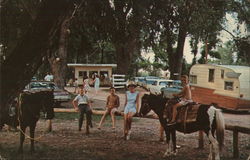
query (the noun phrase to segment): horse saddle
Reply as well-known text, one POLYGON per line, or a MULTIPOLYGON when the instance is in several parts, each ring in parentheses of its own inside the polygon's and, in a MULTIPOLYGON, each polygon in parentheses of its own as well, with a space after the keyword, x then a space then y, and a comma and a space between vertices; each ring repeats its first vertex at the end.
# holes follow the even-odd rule
POLYGON ((197 113, 200 105, 195 102, 190 102, 192 103, 188 103, 188 104, 181 107, 177 109, 177 115, 176 122, 179 123, 188 123, 195 122, 197 117, 197 113))

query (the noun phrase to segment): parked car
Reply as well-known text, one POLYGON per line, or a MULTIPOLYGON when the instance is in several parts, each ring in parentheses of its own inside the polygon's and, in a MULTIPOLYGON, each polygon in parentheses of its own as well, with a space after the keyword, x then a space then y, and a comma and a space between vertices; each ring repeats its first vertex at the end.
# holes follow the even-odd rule
POLYGON ((138 78, 138 80, 137 85, 143 87, 143 84, 147 82, 146 81, 145 77, 142 77, 138 78))
POLYGON ((161 94, 161 89, 165 87, 172 87, 173 83, 173 80, 169 80, 159 79, 160 80, 156 80, 153 84, 149 86, 148 91, 149 89, 150 93, 155 94, 161 94))
POLYGON ((58 88, 55 83, 46 81, 31 81, 25 88, 25 90, 29 90, 44 89, 53 89, 54 91, 54 101, 56 105, 60 105, 60 103, 65 102, 67 102, 72 99, 71 98, 70 94, 66 90, 58 88))
POLYGON ((183 88, 181 84, 181 81, 179 80, 175 80, 174 79, 173 84, 172 86, 168 86, 161 88, 161 93, 163 97, 169 98, 173 98, 173 94, 179 93, 182 89, 183 88))
POLYGON ((145 83, 143 85, 144 88, 148 90, 149 90, 149 88, 158 80, 156 79, 146 79, 145 83))

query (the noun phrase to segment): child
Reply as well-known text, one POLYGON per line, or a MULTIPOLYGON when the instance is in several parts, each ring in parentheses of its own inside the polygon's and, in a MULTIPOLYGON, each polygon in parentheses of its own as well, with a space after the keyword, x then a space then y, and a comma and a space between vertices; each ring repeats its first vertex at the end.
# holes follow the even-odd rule
POLYGON ((118 97, 115 93, 115 89, 116 88, 112 87, 110 89, 110 94, 107 98, 106 106, 106 110, 103 116, 102 117, 98 127, 98 129, 100 129, 102 124, 104 121, 107 115, 109 114, 111 115, 112 123, 112 129, 115 129, 115 113, 119 113, 118 108, 120 104, 119 99, 119 95, 118 97))
POLYGON ((173 96, 177 97, 177 96, 181 98, 181 101, 173 106, 173 115, 171 120, 168 125, 172 125, 175 124, 175 121, 177 113, 177 108, 179 108, 179 107, 187 104, 191 102, 192 102, 192 98, 191 91, 190 87, 188 83, 188 76, 186 75, 182 75, 181 78, 181 80, 183 88, 181 92, 177 94, 173 94, 173 96))
POLYGON ((80 88, 80 92, 75 98, 72 103, 76 111, 78 111, 80 113, 79 118, 79 131, 81 131, 83 120, 84 113, 86 113, 87 121, 91 124, 89 124, 92 128, 91 117, 92 112, 90 106, 90 102, 86 94, 85 95, 85 90, 82 88, 80 88))

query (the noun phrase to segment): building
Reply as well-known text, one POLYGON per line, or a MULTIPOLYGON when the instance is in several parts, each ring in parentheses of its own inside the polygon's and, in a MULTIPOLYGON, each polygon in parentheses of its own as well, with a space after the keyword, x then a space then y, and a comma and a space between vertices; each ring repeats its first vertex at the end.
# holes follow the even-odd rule
POLYGON ((112 76, 112 69, 118 65, 114 64, 70 64, 72 63, 66 65, 69 65, 67 66, 74 69, 75 78, 77 78, 79 86, 80 85, 83 83, 83 78, 87 76, 90 78, 92 78, 94 74, 96 74, 100 76, 108 77, 108 78, 112 76))

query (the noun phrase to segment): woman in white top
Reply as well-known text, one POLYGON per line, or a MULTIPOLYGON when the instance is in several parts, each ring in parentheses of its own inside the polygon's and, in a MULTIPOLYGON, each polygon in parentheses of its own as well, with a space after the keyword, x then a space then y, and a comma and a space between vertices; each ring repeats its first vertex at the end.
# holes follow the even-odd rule
POLYGON ((129 91, 126 92, 125 102, 124 119, 124 137, 127 141, 128 140, 130 139, 131 129, 132 121, 132 117, 138 112, 139 100, 139 92, 135 91, 136 85, 134 84, 129 84, 128 87, 129 91))

